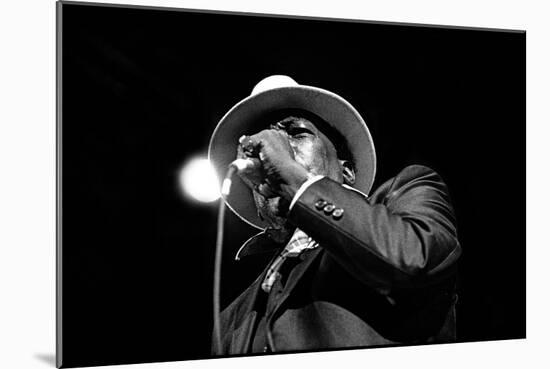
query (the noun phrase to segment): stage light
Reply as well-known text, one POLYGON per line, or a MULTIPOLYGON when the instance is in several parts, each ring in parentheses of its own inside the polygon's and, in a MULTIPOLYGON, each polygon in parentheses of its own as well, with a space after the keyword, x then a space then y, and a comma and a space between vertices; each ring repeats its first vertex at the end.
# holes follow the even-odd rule
POLYGON ((184 193, 195 200, 202 202, 211 202, 217 200, 220 196, 220 190, 217 177, 214 169, 208 160, 204 158, 196 157, 198 158, 193 158, 183 165, 179 175, 180 185, 184 193))

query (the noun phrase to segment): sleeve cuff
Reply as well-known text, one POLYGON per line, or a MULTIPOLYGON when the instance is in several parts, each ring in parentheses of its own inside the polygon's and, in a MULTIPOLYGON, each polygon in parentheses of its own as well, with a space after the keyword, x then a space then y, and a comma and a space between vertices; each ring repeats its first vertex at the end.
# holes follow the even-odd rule
POLYGON ((321 175, 315 175, 304 182, 300 187, 293 198, 291 202, 289 207, 289 211, 291 211, 294 205, 302 194, 306 191, 307 188, 317 181, 325 177, 321 175))

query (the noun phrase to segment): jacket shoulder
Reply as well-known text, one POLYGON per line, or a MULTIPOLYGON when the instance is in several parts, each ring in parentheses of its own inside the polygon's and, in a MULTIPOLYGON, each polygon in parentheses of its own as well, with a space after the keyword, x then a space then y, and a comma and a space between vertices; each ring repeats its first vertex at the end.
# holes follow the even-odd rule
POLYGON ((440 175, 433 169, 423 165, 409 165, 401 170, 397 175, 387 180, 374 191, 370 197, 371 202, 376 203, 385 202, 388 198, 392 198, 397 194, 403 194, 404 191, 420 187, 425 188, 429 187, 440 190, 445 193, 447 192, 447 188, 440 175))
POLYGON ((393 180, 398 180, 402 182, 406 182, 411 181, 422 179, 430 179, 439 181, 443 182, 440 176, 436 171, 429 167, 423 165, 419 165, 415 164, 416 165, 410 165, 402 169, 393 180))

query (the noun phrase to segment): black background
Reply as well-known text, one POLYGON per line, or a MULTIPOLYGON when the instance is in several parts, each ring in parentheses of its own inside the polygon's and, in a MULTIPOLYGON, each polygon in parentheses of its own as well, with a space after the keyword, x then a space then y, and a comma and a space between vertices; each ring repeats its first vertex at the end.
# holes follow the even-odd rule
MULTIPOLYGON (((63 301, 63 366, 77 366, 209 358, 212 307, 211 290, 217 204, 198 204, 182 197, 178 183, 179 168, 189 157, 206 154, 210 134, 224 113, 248 94, 259 80, 271 74, 289 74, 299 83, 321 87, 337 93, 352 103, 367 121, 379 156, 375 187, 412 162, 427 165, 439 172, 448 184, 455 205, 463 254, 461 261, 457 326, 459 341, 525 338, 525 33, 239 15, 66 4, 62 8, 62 122, 61 126, 63 301)), ((233 254, 255 231, 228 212, 222 287, 222 307, 239 295, 266 265, 262 258, 233 262, 233 254)))

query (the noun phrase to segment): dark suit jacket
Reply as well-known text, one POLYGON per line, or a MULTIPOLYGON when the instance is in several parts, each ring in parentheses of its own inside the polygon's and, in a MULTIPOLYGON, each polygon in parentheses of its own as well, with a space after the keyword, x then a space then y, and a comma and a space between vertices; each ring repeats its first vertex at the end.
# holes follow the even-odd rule
MULTIPOLYGON (((267 340, 270 350, 276 352, 396 344, 404 344, 453 341, 455 337, 455 295, 456 262, 461 252, 456 233, 456 224, 446 185, 437 173, 423 166, 409 166, 379 188, 369 197, 326 178, 313 183, 300 197, 289 213, 289 220, 320 243, 320 247, 306 252, 300 263, 291 270, 280 298, 273 309, 265 312, 267 340), (324 202, 344 210, 342 217, 334 216, 334 211, 325 211, 324 202)), ((265 270, 253 284, 221 313, 222 351, 213 354, 221 355, 250 353, 255 326, 265 311, 258 311, 258 295, 266 293, 261 290, 260 285, 265 275, 265 270)), ((248 241, 242 250, 243 254, 271 246, 269 238, 265 232, 248 241)))

